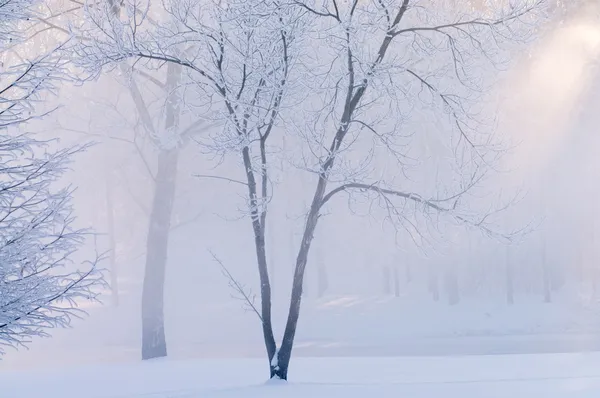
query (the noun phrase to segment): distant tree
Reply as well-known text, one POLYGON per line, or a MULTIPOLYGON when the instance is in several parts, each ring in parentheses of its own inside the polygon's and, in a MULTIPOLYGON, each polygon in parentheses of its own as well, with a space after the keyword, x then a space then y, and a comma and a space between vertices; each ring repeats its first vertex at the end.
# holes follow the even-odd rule
MULTIPOLYGON (((427 1, 397 0, 306 1, 244 0, 205 2, 169 0, 151 17, 152 4, 142 1, 124 1, 125 16, 116 21, 110 7, 88 7, 88 22, 81 36, 92 39, 80 41, 75 49, 81 66, 97 74, 104 69, 130 57, 150 68, 160 68, 165 64, 182 66, 182 84, 186 90, 204 94, 196 104, 189 94, 183 102, 199 114, 217 109, 224 128, 202 145, 218 155, 236 154, 241 161, 244 187, 253 231, 260 282, 261 306, 255 310, 260 318, 272 377, 286 379, 300 312, 305 270, 316 229, 325 208, 339 208, 338 198, 346 193, 353 204, 359 197, 396 228, 397 233, 406 233, 419 243, 427 241, 427 234, 442 216, 451 223, 478 229, 488 235, 494 234, 490 208, 474 199, 482 181, 504 151, 486 125, 479 122, 482 94, 488 88, 486 71, 510 55, 506 45, 530 37, 544 0, 522 0, 484 10, 456 9, 454 0, 427 1), (288 318, 280 347, 276 344, 271 321, 271 292, 265 237, 269 201, 273 193, 268 174, 274 169, 274 154, 311 174, 314 185, 296 260, 288 318), (435 176, 425 184, 404 177, 428 158, 435 158, 433 167, 422 173, 435 176), (283 146, 282 133, 289 144, 283 146)), ((415 179, 423 181, 424 175, 412 172, 415 179)))
POLYGON ((38 116, 33 112, 34 105, 55 90, 55 83, 66 77, 62 59, 56 51, 24 58, 12 56, 19 47, 28 44, 24 33, 28 22, 36 17, 35 10, 40 3, 33 0, 10 0, 0 3, 0 50, 3 60, 0 79, 0 345, 22 346, 30 342, 33 336, 48 336, 48 329, 69 325, 72 317, 84 314, 77 306, 79 300, 93 300, 97 298, 98 288, 104 285, 103 277, 96 267, 98 259, 84 264, 82 271, 75 267, 74 256, 84 243, 87 231, 76 229, 71 204, 72 188, 57 189, 56 185, 69 165, 72 155, 85 149, 85 146, 53 151, 51 142, 39 141, 24 132, 27 122, 38 116))

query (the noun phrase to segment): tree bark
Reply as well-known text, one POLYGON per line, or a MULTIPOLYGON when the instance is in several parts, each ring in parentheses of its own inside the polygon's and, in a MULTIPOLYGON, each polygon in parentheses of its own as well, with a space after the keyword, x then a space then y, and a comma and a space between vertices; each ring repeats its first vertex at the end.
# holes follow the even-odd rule
POLYGON ((287 380, 287 374, 300 312, 304 275, 311 245, 318 221, 327 183, 326 173, 332 167, 334 158, 330 158, 324 165, 325 172, 319 176, 319 179, 307 218, 296 262, 289 308, 288 316, 281 346, 277 354, 277 366, 272 367, 272 377, 277 377, 283 380, 287 380))
MULTIPOLYGON (((248 192, 250 200, 251 218, 254 237, 255 249, 259 273, 261 298, 261 319, 263 332, 263 336, 269 361, 270 373, 272 379, 275 375, 276 369, 274 358, 277 353, 276 345, 272 328, 271 311, 271 287, 268 269, 265 244, 266 222, 266 209, 259 209, 260 205, 258 199, 258 190, 257 183, 252 166, 252 161, 249 148, 245 146, 242 150, 242 157, 246 172, 248 192)), ((266 174, 266 169, 263 168, 262 183, 262 196, 266 198, 266 174)), ((264 143, 260 146, 264 154, 264 143)))

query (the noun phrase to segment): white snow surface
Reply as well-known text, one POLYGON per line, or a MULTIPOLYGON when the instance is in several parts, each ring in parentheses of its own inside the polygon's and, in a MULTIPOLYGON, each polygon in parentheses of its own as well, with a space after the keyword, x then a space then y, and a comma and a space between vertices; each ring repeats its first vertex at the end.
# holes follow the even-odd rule
POLYGON ((309 398, 387 398, 407 397, 414 398, 515 398, 600 397, 600 353, 580 353, 575 354, 547 354, 490 356, 445 357, 365 358, 294 358, 290 370, 290 382, 269 383, 265 381, 268 371, 267 360, 246 359, 162 360, 114 365, 108 364, 46 370, 1 372, 2 397, 21 398, 265 398, 273 397, 309 398))
MULTIPOLYGON (((511 307, 503 303, 466 301, 457 306, 441 304, 411 304, 409 300, 352 296, 334 296, 317 300, 304 300, 293 356, 298 357, 362 357, 437 356, 476 354, 513 354, 591 351, 600 351, 600 306, 586 307, 569 303, 557 302, 547 305, 541 302, 523 302, 511 307)), ((38 367, 74 366, 104 363, 131 362, 140 359, 141 331, 138 302, 123 301, 117 309, 108 306, 89 309, 89 317, 74 321, 73 328, 52 330, 52 338, 34 340, 28 349, 8 350, 0 361, 0 371, 29 370, 38 367)), ((167 301, 166 324, 169 355, 170 359, 247 358, 264 358, 264 344, 259 321, 254 314, 244 312, 235 301, 224 304, 207 300, 193 306, 181 305, 182 301, 167 301)), ((278 344, 287 313, 275 311, 273 317, 278 344)))

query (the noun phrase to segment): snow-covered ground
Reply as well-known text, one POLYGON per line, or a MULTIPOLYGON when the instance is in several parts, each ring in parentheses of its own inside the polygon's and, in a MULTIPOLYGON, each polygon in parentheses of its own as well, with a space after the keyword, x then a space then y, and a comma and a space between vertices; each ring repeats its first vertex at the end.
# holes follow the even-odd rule
POLYGON ((415 398, 559 398, 595 398, 600 396, 600 353, 581 354, 563 354, 445 357, 367 358, 295 358, 290 369, 290 383, 265 383, 266 361, 257 359, 223 359, 178 361, 162 360, 153 362, 115 365, 99 365, 38 371, 0 372, 1 397, 14 398, 242 398, 288 397, 293 398, 366 398, 406 397, 415 398))
MULTIPOLYGON (((303 304, 294 354, 301 357, 367 357, 432 356, 600 351, 600 319, 597 308, 562 302, 545 304, 539 300, 521 300, 512 307, 500 302, 468 300, 452 307, 444 303, 420 303, 417 307, 411 301, 393 297, 331 296, 318 300, 306 300, 303 304)), ((41 366, 69 366, 85 364, 136 362, 140 356, 140 334, 139 303, 123 301, 118 309, 108 306, 89 309, 90 317, 74 322, 72 329, 52 331, 52 339, 35 339, 29 350, 8 350, 0 363, 0 370, 30 369, 41 366)), ((167 313, 166 328, 170 359, 233 358, 263 358, 264 350, 260 326, 254 314, 244 311, 234 299, 223 302, 204 301, 192 306, 173 306, 167 313)), ((274 313, 275 332, 280 333, 285 320, 285 311, 274 313)))
MULTIPOLYGON (((416 310, 408 300, 387 297, 331 296, 320 300, 306 300, 302 315, 290 370, 290 383, 283 385, 265 384, 267 368, 259 325, 253 314, 244 312, 236 302, 204 302, 192 307, 174 308, 166 322, 170 359, 142 363, 139 359, 139 303, 123 301, 117 309, 108 306, 90 308, 90 318, 75 321, 72 329, 54 330, 52 338, 35 340, 29 350, 8 350, 0 365, 0 398, 267 398, 272 397, 349 398, 378 397, 443 398, 600 397, 600 320, 594 307, 557 302, 549 305, 531 299, 510 307, 501 302, 465 301, 455 307, 442 303, 420 304, 416 310)), ((276 327, 283 325, 282 314, 275 312, 276 327)))

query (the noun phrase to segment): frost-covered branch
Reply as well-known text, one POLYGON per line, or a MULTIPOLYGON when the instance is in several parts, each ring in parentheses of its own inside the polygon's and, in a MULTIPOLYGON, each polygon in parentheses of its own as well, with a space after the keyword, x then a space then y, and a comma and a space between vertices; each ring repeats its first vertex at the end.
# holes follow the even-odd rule
POLYGON ((67 169, 71 157, 86 147, 73 148, 52 153, 46 152, 47 143, 37 141, 25 135, 17 136, 1 135, 0 140, 0 273, 0 344, 16 346, 26 344, 33 336, 47 336, 46 329, 69 324, 73 316, 79 316, 84 313, 77 308, 79 300, 96 300, 99 293, 97 288, 103 286, 103 277, 97 266, 100 256, 79 269, 73 259, 74 254, 81 248, 89 231, 74 228, 73 210, 70 201, 73 189, 68 188, 55 191, 53 185, 67 169))
POLYGON ((84 146, 57 150, 54 141, 41 141, 19 132, 29 120, 43 116, 47 111, 36 112, 35 108, 47 95, 56 94, 57 83, 68 78, 60 47, 45 53, 26 51, 19 57, 8 56, 8 50, 27 46, 27 25, 38 17, 36 11, 38 2, 34 0, 8 0, 0 3, 0 48, 4 61, 0 74, 0 346, 23 346, 36 336, 48 336, 47 329, 68 326, 72 318, 85 314, 78 306, 81 300, 96 300, 99 293, 98 288, 104 286, 103 276, 97 266, 101 256, 97 255, 93 261, 78 264, 74 256, 82 248, 89 231, 75 228, 71 199, 74 188, 57 189, 60 178, 67 171, 72 157, 88 147, 84 146))

